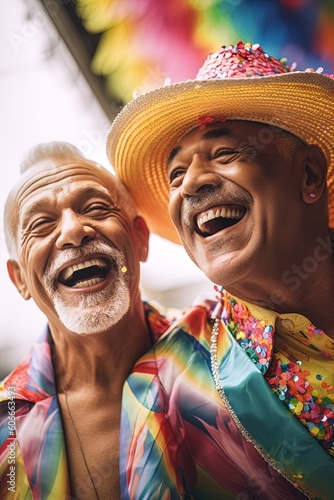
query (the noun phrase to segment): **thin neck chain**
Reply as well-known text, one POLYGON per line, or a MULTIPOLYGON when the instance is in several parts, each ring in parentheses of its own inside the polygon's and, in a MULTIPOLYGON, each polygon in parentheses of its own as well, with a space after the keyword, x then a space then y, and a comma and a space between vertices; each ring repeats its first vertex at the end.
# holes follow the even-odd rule
POLYGON ((80 438, 73 419, 69 406, 67 393, 63 386, 63 391, 65 395, 66 409, 67 407, 68 414, 70 418, 73 429, 75 433, 76 437, 80 450, 86 469, 92 484, 97 500, 99 500, 99 496, 92 476, 89 468, 87 462, 83 449, 80 438))
POLYGON ((221 397, 223 397, 221 384, 220 379, 219 369, 217 357, 218 337, 220 319, 218 317, 212 318, 213 320, 210 345, 211 369, 215 387, 221 397))

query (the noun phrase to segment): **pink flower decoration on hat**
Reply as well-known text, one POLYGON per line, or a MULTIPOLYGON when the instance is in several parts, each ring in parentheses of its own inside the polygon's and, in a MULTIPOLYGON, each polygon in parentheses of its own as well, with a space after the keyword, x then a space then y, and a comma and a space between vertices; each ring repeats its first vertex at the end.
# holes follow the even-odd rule
POLYGON ((204 129, 206 125, 211 123, 218 122, 216 121, 222 122, 226 121, 226 118, 224 117, 218 117, 202 115, 197 118, 197 120, 200 124, 199 129, 204 129))

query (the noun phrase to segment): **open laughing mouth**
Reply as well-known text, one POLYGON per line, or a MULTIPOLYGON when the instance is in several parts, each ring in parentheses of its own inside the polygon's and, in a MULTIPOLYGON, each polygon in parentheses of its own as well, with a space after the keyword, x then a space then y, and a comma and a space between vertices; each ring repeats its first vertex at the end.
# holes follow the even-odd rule
POLYGON ((217 233, 238 223, 243 218, 246 213, 246 208, 239 205, 222 205, 210 208, 208 211, 202 212, 196 216, 196 232, 202 236, 207 237, 217 233))
POLYGON ((58 280, 60 283, 68 287, 74 288, 78 287, 79 288, 92 286, 104 280, 107 276, 111 268, 111 262, 104 258, 95 258, 73 265, 71 265, 63 270, 60 274, 58 280))

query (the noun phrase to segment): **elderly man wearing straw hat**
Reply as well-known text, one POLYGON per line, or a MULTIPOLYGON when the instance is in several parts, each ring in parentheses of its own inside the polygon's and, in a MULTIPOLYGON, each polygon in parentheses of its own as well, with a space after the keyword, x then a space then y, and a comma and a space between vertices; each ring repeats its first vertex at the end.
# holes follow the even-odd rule
POLYGON ((219 288, 218 303, 212 310, 199 306, 191 308, 160 342, 136 364, 125 386, 122 419, 123 455, 121 459, 123 497, 132 499, 175 498, 213 499, 333 499, 334 483, 334 274, 332 235, 334 224, 334 80, 318 71, 297 71, 265 53, 260 46, 240 43, 210 55, 195 80, 170 85, 142 95, 125 106, 111 127, 107 148, 110 161, 129 190, 153 231, 173 241, 181 241, 191 258, 219 288))

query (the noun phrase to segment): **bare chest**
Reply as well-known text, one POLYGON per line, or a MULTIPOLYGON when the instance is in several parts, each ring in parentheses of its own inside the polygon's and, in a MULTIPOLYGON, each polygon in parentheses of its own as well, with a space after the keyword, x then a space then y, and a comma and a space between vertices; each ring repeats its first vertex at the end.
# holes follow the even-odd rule
POLYGON ((70 434, 67 445, 72 496, 76 499, 82 499, 117 500, 119 497, 119 464, 118 441, 112 439, 112 436, 107 436, 103 439, 95 439, 91 436, 82 439, 82 447, 84 454, 78 447, 76 443, 76 437, 70 434))
POLYGON ((90 413, 84 412, 78 412, 77 408, 69 412, 66 406, 61 404, 66 441, 66 446, 72 498, 78 500, 88 499, 93 500, 116 500, 120 499, 119 462, 119 415, 115 416, 112 412, 91 409, 90 413))

